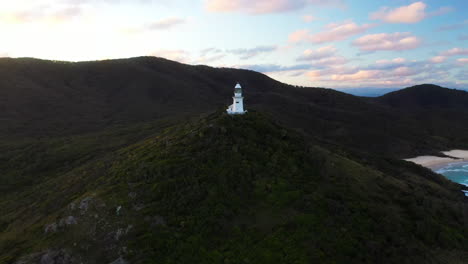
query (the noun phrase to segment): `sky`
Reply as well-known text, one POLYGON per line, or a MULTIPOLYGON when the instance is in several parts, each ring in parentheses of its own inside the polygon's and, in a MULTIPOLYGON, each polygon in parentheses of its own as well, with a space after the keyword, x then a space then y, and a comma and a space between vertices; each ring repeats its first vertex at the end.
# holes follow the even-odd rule
POLYGON ((193 65, 202 64, 218 67, 229 67, 249 69, 261 72, 280 81, 298 86, 339 88, 400 88, 425 83, 432 83, 451 88, 468 88, 468 0, 429 0, 419 1, 397 0, 52 0, 0 0, 0 57, 33 57, 42 59, 76 61, 99 60, 145 56, 157 56, 193 65))

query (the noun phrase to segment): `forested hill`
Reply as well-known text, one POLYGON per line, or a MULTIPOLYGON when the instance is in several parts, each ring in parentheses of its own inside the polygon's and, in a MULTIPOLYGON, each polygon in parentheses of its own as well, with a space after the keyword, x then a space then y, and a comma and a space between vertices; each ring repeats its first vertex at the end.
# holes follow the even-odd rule
POLYGON ((193 121, 169 127, 134 143, 118 146, 118 139, 131 136, 131 130, 44 141, 39 145, 23 144, 22 152, 2 153, 12 156, 7 167, 2 167, 2 183, 9 179, 10 189, 0 191, 0 263, 62 263, 209 263, 434 263, 458 264, 464 262, 468 254, 468 200, 461 191, 462 186, 449 181, 442 176, 408 162, 369 156, 364 160, 349 153, 335 153, 309 140, 260 113, 251 112, 244 116, 229 116, 222 111, 193 121), (36 155, 37 149, 42 149, 44 155, 36 155))
POLYGON ((234 85, 239 81, 244 87, 246 108, 268 113, 288 127, 300 130, 307 136, 329 145, 336 145, 350 149, 397 157, 408 157, 420 154, 434 153, 443 149, 468 147, 468 118, 462 105, 468 105, 467 96, 458 96, 463 92, 432 86, 424 86, 409 88, 377 98, 361 98, 329 89, 315 88, 299 88, 278 82, 262 74, 246 70, 187 65, 155 57, 142 57, 127 59, 76 63, 23 59, 0 59, 0 132, 1 138, 16 139, 79 135, 85 133, 93 133, 114 127, 130 126, 160 120, 181 120, 224 108, 230 103, 234 85), (416 106, 437 106, 437 110, 425 115, 416 106), (452 124, 455 129, 445 129, 452 124))

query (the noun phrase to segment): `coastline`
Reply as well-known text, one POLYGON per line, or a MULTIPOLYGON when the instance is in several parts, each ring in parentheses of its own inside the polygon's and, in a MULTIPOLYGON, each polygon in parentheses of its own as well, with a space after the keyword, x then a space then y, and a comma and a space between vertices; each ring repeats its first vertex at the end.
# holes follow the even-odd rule
POLYGON ((441 152, 445 155, 450 156, 450 157, 424 156, 420 156, 404 160, 415 163, 435 171, 442 168, 447 166, 453 163, 459 163, 468 162, 468 150, 452 150, 448 151, 441 152))

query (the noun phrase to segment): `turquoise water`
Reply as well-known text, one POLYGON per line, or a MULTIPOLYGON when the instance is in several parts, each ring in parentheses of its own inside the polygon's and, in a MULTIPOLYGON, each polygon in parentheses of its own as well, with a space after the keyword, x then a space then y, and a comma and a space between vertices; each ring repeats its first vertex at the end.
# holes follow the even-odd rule
MULTIPOLYGON (((436 172, 441 174, 453 181, 468 186, 468 162, 460 162, 458 163, 452 163, 442 168, 436 170, 436 172)), ((464 192, 466 193, 464 194, 468 196, 468 192, 464 192)))

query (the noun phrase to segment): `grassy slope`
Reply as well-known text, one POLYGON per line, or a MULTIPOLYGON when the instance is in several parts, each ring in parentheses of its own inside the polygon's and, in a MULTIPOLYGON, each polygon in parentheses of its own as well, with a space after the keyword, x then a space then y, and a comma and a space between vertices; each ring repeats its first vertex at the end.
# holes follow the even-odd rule
MULTIPOLYGON (((80 161, 55 172, 55 177, 42 177, 36 185, 26 187, 26 191, 3 194, 0 206, 0 220, 2 231, 0 238, 0 262, 7 262, 22 256, 50 249, 61 249, 77 262, 103 263, 112 261, 121 256, 135 263, 315 263, 460 263, 467 254, 468 238, 467 200, 459 191, 461 187, 425 169, 401 161, 371 157, 355 157, 350 154, 334 154, 317 145, 306 143, 301 136, 274 123, 260 114, 253 113, 240 117, 230 117, 219 113, 194 122, 173 127, 128 147, 108 146, 113 152, 83 162, 82 155, 66 159, 80 161), (44 233, 44 227, 69 216, 74 216, 78 224, 59 226, 57 232, 44 233)), ((81 146, 82 139, 69 143, 70 148, 81 146)), ((29 255, 31 261, 42 255, 29 255)))

